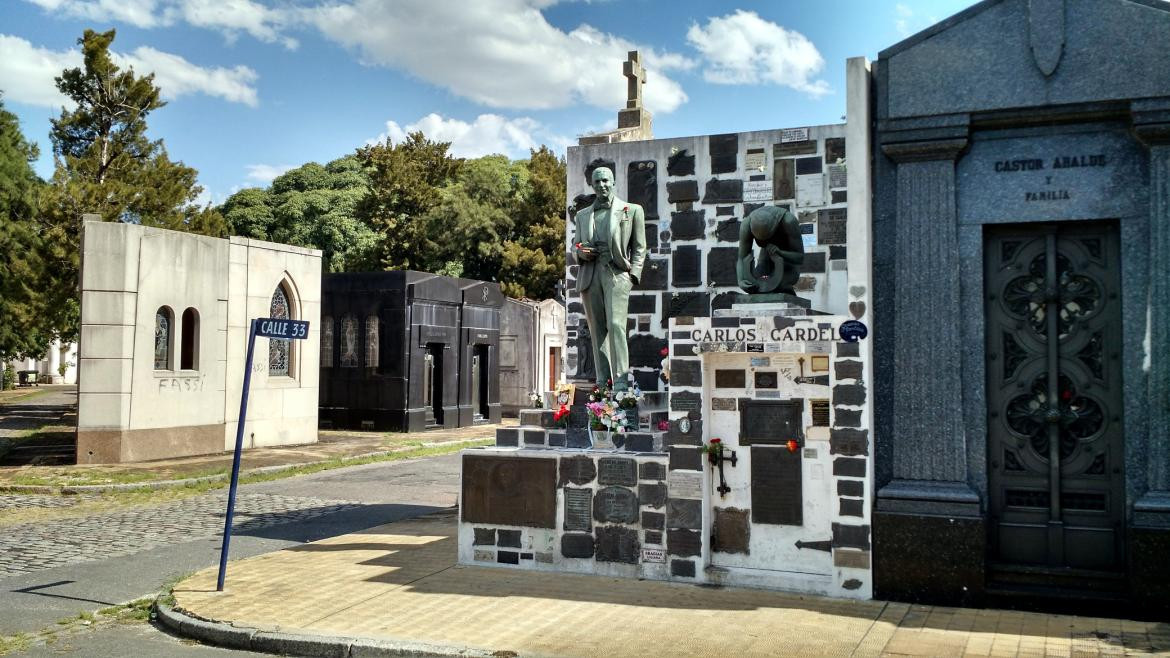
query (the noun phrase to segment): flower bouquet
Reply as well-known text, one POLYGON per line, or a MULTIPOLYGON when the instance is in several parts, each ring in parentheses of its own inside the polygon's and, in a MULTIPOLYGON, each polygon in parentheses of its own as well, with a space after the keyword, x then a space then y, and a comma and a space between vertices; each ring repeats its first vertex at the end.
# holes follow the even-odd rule
POLYGON ((553 414, 553 420, 556 428, 562 429, 567 427, 570 411, 567 404, 562 403, 559 407, 553 414))
POLYGON ((720 438, 712 438, 705 446, 705 451, 709 462, 713 465, 719 464, 718 463, 722 453, 722 444, 720 438))
POLYGON ((543 401, 543 397, 540 392, 533 390, 529 392, 529 398, 533 408, 540 409, 544 407, 543 401))

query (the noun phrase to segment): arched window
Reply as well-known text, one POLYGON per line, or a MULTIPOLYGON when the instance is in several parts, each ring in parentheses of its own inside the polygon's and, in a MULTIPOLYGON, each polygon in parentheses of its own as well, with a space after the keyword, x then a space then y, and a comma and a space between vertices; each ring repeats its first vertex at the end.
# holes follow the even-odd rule
POLYGON ((358 348, 358 327, 356 319, 352 314, 346 314, 342 316, 340 329, 341 335, 340 367, 358 367, 359 363, 358 348))
POLYGON ((366 321, 366 357, 365 364, 367 368, 374 368, 378 367, 379 353, 379 318, 375 315, 369 315, 366 321))
MULTIPOLYGON (((269 339, 269 376, 291 376, 291 365, 293 354, 292 340, 269 339)), ((273 294, 270 307, 269 317, 281 319, 293 319, 288 295, 283 284, 277 286, 273 294)))
POLYGON ((333 320, 331 316, 323 316, 322 321, 320 344, 320 367, 333 367, 333 320))
POLYGON ((199 314, 194 308, 190 307, 184 311, 181 322, 181 336, 180 369, 185 370, 198 370, 199 339, 199 314))
POLYGON ((172 353, 174 316, 172 310, 166 306, 162 306, 155 313, 154 370, 173 370, 172 353))

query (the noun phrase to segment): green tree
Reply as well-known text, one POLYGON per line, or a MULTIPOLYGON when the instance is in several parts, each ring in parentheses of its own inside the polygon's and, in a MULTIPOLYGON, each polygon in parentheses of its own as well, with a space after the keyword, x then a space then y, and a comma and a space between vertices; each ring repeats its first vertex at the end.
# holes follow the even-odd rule
POLYGON ((505 293, 510 296, 545 299, 553 296, 557 282, 564 278, 565 263, 566 163, 543 144, 538 150, 532 150, 530 157, 524 164, 527 174, 527 183, 524 196, 514 207, 513 215, 515 223, 502 247, 501 282, 505 293))
POLYGON ((52 328, 46 325, 44 299, 39 290, 39 282, 44 270, 38 229, 35 223, 37 194, 43 184, 31 166, 39 154, 36 145, 27 141, 21 132, 17 116, 5 110, 0 97, 0 252, 3 256, 0 260, 0 361, 43 354, 52 336, 52 328))

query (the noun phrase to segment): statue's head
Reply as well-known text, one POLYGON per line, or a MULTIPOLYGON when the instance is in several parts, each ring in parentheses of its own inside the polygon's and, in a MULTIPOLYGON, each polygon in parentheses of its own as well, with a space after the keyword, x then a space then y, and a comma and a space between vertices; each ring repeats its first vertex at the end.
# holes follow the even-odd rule
POLYGON ((592 187, 598 199, 612 199, 613 195, 614 174, 608 167, 597 167, 592 174, 592 187))
POLYGON ((750 229, 752 234, 755 239, 761 242, 768 240, 776 231, 778 226, 779 220, 778 213, 768 210, 771 206, 767 206, 753 211, 747 218, 750 224, 750 229))

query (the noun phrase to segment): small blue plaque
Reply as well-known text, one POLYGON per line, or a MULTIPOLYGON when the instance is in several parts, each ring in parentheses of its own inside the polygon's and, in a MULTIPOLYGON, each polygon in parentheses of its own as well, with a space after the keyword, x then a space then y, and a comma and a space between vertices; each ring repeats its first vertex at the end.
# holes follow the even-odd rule
POLYGON ((866 338, 868 334, 868 330, 865 324, 856 320, 849 320, 842 323, 838 330, 840 337, 847 342, 857 342, 858 340, 866 338))

